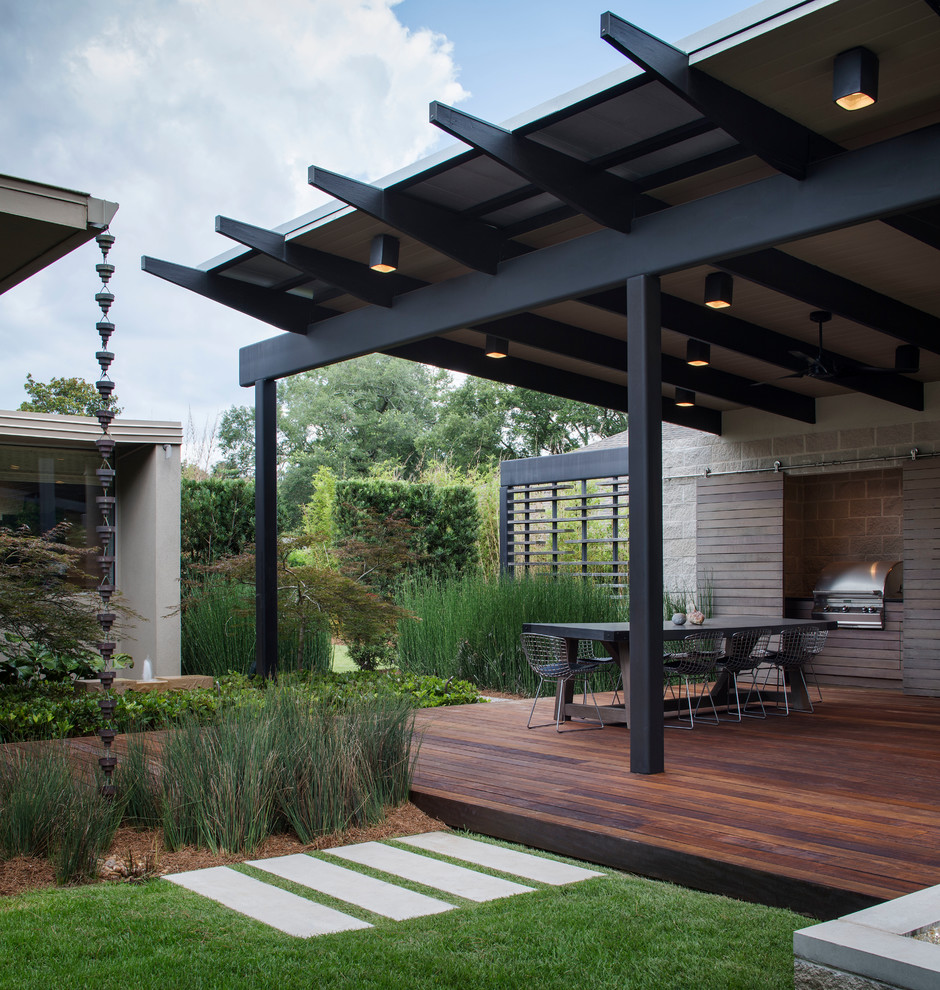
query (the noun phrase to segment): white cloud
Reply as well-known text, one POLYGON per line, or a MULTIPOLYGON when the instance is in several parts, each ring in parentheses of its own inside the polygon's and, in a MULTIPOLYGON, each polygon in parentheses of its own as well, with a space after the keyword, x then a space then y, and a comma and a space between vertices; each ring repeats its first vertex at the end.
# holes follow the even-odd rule
MULTIPOLYGON (((395 18, 395 0, 141 0, 104 4, 90 0, 0 0, 0 16, 6 26, 0 45, 0 84, 5 95, 0 121, 0 171, 82 190, 121 203, 112 228, 118 240, 111 258, 116 265, 112 372, 125 415, 185 420, 190 407, 198 424, 229 404, 252 400, 237 384, 237 347, 274 334, 271 328, 138 271, 141 253, 193 265, 232 246, 212 231, 217 212, 269 227, 311 209, 326 198, 305 183, 310 163, 369 180, 387 174, 427 152, 440 138, 426 118, 430 99, 457 104, 464 96, 447 39, 427 31, 408 32, 395 18)), ((0 297, 0 407, 13 408, 25 397, 21 387, 27 371, 44 380, 54 376, 96 377, 95 247, 92 243, 0 297)))

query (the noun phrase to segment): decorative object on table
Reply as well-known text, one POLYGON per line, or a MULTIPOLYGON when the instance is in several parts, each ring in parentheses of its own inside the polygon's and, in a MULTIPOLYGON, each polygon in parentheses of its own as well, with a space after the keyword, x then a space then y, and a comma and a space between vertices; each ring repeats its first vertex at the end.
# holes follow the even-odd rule
POLYGON ((678 626, 685 624, 687 618, 685 613, 677 612, 672 615, 672 623, 678 626))
POLYGON ((693 609, 688 615, 688 620, 691 624, 702 625, 705 620, 705 615, 697 609, 693 609))

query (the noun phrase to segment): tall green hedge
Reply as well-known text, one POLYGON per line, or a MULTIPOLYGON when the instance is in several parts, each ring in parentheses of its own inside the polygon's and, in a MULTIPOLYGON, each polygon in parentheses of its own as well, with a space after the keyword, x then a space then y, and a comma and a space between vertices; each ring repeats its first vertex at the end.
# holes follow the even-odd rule
POLYGON ((208 479, 197 481, 183 478, 181 485, 181 554, 184 565, 211 563, 221 557, 240 553, 254 541, 255 524, 254 511, 254 485, 252 481, 208 479))
POLYGON ((478 543, 480 519, 476 496, 472 488, 465 485, 443 486, 431 484, 368 479, 338 481, 336 496, 337 503, 336 524, 339 536, 355 536, 364 517, 371 511, 381 518, 397 512, 416 529, 412 548, 422 560, 416 569, 440 579, 455 577, 474 571, 479 564, 478 543))

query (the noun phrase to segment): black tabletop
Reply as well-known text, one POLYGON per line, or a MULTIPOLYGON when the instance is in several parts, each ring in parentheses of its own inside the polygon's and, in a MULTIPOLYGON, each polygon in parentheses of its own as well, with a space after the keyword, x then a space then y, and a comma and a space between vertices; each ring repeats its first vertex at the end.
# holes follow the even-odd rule
MULTIPOLYGON (((712 631, 726 635, 757 629, 768 629, 775 633, 793 627, 820 629, 832 629, 838 627, 835 620, 814 620, 792 619, 764 616, 729 615, 705 619, 704 624, 696 625, 687 622, 683 625, 676 625, 671 622, 663 622, 663 639, 680 639, 698 631, 712 631)), ((630 623, 523 623, 523 632, 556 636, 568 639, 579 639, 606 642, 629 642, 630 623)))

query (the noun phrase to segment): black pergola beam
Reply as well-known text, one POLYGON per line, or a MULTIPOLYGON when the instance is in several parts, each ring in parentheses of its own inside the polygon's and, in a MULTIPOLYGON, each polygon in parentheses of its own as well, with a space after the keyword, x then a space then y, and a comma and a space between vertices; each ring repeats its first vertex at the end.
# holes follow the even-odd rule
POLYGON ((256 673, 267 678, 276 678, 278 645, 277 544, 276 435, 277 410, 275 381, 263 380, 255 383, 255 531, 256 625, 256 673))
POLYGON ((841 148, 777 111, 690 65, 688 55, 611 12, 601 14, 601 38, 607 42, 720 127, 752 153, 779 171, 793 178, 803 179, 810 161, 840 152, 841 148))
MULTIPOLYGON (((384 353, 408 360, 432 364, 437 367, 622 412, 627 412, 628 398, 626 387, 587 376, 575 374, 517 358, 493 359, 486 357, 481 348, 437 337, 388 349, 384 353)), ((673 400, 662 397, 660 405, 662 420, 715 434, 721 434, 721 411, 698 405, 688 409, 676 407, 673 400)))
MULTIPOLYGON (((715 313, 700 305, 663 293, 661 303, 663 327, 779 367, 793 373, 806 371, 806 362, 792 351, 815 352, 814 346, 798 338, 793 338, 731 315, 715 313)), ((924 408, 923 384, 897 374, 870 376, 860 374, 847 381, 836 380, 834 384, 918 411, 924 408)), ((616 289, 583 297, 578 301, 617 313, 623 313, 625 304, 623 290, 616 289)), ((863 364, 849 357, 826 349, 823 356, 831 359, 850 377, 855 370, 861 371, 863 364)))
POLYGON ((935 125, 814 164, 805 182, 797 183, 785 176, 776 175, 637 219, 630 237, 605 229, 505 261, 496 280, 473 272, 400 296, 391 310, 360 309, 319 323, 309 335, 271 338, 240 350, 240 382, 251 386, 258 378, 283 376, 505 316, 611 288, 632 273, 677 271, 851 225, 940 203, 940 184, 935 163, 940 159, 940 125, 935 125))
POLYGON ((633 183, 598 169, 593 169, 576 159, 507 130, 435 101, 430 104, 430 122, 565 203, 578 212, 600 224, 625 233, 630 231, 634 208, 639 192, 633 183))
POLYGON ((940 250, 940 208, 935 207, 928 209, 921 210, 895 217, 885 218, 882 222, 927 245, 936 250, 940 250))
POLYGON ((232 278, 187 267, 147 256, 142 256, 141 263, 142 270, 195 293, 293 334, 305 335, 312 322, 328 319, 337 315, 337 311, 315 304, 298 296, 258 286, 232 278))
MULTIPOLYGON (((627 342, 535 314, 525 313, 473 327, 478 332, 495 334, 517 343, 603 367, 620 370, 627 368, 627 342)), ((775 386, 757 383, 750 379, 711 368, 692 368, 682 359, 663 354, 662 359, 662 378, 665 383, 738 404, 749 406, 807 423, 815 423, 815 401, 810 397, 797 394, 775 386)))
POLYGON ((940 354, 940 319, 874 290, 776 249, 768 249, 742 256, 723 259, 715 266, 732 274, 804 302, 813 308, 829 310, 838 315, 901 341, 940 354))
POLYGON ((502 235, 494 227, 392 189, 384 189, 343 176, 316 166, 310 166, 308 173, 309 183, 398 231, 414 238, 470 268, 491 275, 495 274, 502 255, 504 243, 502 235))
POLYGON ((282 234, 222 216, 216 216, 215 231, 265 255, 281 262, 312 278, 317 279, 367 302, 389 308, 395 295, 423 286, 424 282, 394 273, 382 274, 373 271, 365 264, 290 242, 282 234))

